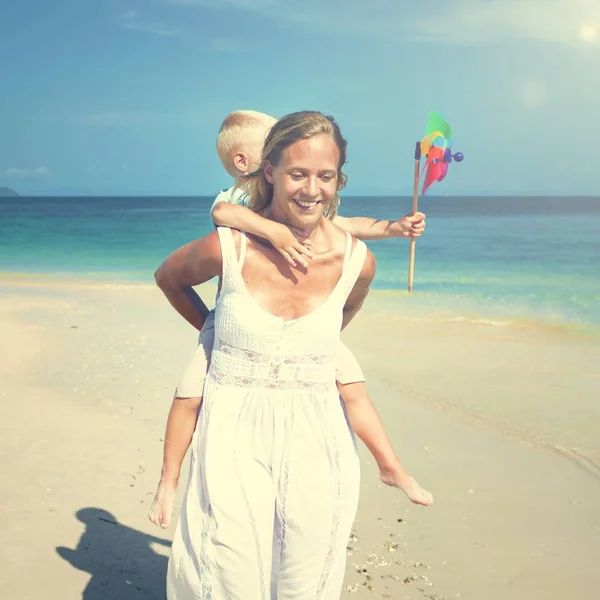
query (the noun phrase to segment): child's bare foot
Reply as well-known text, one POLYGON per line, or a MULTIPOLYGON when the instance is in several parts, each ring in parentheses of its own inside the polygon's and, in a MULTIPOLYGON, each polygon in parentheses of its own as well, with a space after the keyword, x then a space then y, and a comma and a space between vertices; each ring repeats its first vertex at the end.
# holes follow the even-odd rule
POLYGON ((165 529, 169 528, 173 509, 174 499, 177 488, 177 481, 170 481, 161 479, 158 486, 155 496, 148 514, 149 519, 152 523, 165 529))
POLYGON ((399 488, 404 492, 411 502, 425 506, 430 506, 433 502, 433 497, 431 493, 424 489, 409 475, 404 471, 384 470, 380 470, 380 477, 383 483, 389 486, 399 488))

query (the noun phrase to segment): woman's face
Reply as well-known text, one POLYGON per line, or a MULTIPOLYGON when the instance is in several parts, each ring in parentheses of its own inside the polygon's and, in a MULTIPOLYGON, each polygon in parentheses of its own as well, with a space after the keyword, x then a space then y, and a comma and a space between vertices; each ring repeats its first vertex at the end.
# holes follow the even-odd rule
POLYGON ((334 199, 338 188, 338 168, 340 155, 339 150, 332 137, 326 134, 322 134, 296 142, 283 151, 278 165, 274 166, 265 160, 264 172, 267 179, 273 186, 273 200, 271 206, 272 216, 290 225, 304 229, 314 226, 320 221, 324 211, 334 199))

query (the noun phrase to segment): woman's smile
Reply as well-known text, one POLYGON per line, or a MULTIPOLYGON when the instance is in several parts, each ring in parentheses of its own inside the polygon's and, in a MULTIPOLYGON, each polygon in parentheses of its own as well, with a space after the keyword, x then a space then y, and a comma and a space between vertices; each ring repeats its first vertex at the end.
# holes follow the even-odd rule
POLYGON ((293 203, 303 212, 311 212, 319 206, 323 201, 308 200, 292 199, 293 203))

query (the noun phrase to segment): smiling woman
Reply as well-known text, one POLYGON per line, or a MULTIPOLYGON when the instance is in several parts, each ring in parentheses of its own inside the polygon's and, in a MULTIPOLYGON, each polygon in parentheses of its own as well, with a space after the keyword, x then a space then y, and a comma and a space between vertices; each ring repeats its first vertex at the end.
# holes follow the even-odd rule
POLYGON ((356 240, 332 223, 339 201, 337 194, 345 182, 346 144, 335 121, 319 113, 305 112, 286 116, 273 126, 265 142, 262 167, 244 180, 252 208, 267 218, 289 226, 297 236, 310 240, 313 253, 310 268, 293 270, 282 255, 263 240, 225 227, 174 252, 156 272, 156 281, 179 314, 202 327, 198 298, 190 288, 218 276, 221 283, 214 320, 214 344, 201 407, 192 442, 192 467, 169 562, 167 591, 169 600, 239 600, 276 598, 280 600, 333 600, 340 597, 346 558, 346 549, 358 502, 359 465, 353 436, 343 411, 336 385, 336 359, 340 344, 340 331, 359 311, 375 274, 375 261, 363 242, 356 240))
POLYGON ((342 171, 347 159, 346 152, 347 143, 341 134, 339 127, 333 118, 316 112, 305 111, 291 114, 280 120, 277 127, 267 139, 263 149, 263 164, 259 169, 241 179, 240 186, 248 190, 251 199, 248 206, 257 213, 266 209, 266 215, 271 213, 274 205, 276 212, 292 202, 299 208, 311 212, 312 219, 318 219, 323 215, 331 219, 335 217, 339 204, 338 192, 346 185, 346 176, 342 171), (274 189, 278 190, 274 202, 274 189), (321 209, 315 210, 319 205, 321 209))

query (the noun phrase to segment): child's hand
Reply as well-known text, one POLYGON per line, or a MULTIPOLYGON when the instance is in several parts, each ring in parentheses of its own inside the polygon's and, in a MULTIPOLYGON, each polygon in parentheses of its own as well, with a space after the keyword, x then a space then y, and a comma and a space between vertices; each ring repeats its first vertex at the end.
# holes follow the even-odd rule
POLYGON ((310 250, 311 241, 307 239, 299 241, 288 227, 282 224, 274 223, 268 239, 276 250, 281 254, 292 267, 297 267, 299 264, 306 268, 308 265, 306 258, 314 258, 310 250))
POLYGON ((390 229, 394 236, 401 237, 412 237, 416 238, 422 235, 425 229, 425 213, 416 212, 414 215, 410 214, 403 217, 391 225, 390 229))

